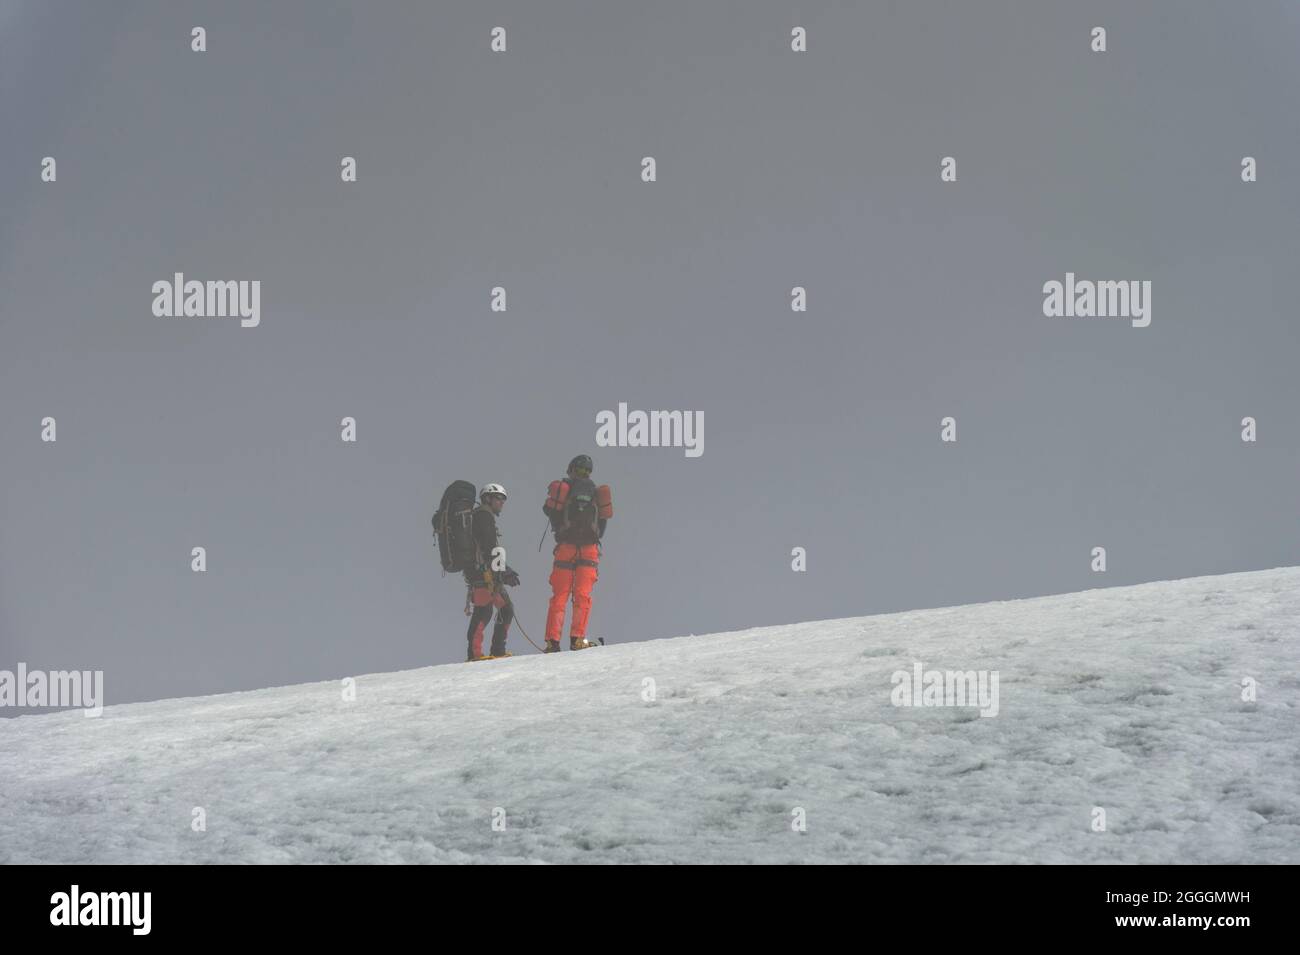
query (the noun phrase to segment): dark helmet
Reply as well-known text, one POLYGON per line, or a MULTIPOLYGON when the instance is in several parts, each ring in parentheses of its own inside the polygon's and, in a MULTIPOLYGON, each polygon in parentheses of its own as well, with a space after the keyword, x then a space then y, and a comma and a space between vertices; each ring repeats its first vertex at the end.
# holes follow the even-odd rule
POLYGON ((566 470, 570 473, 579 468, 585 469, 589 475, 593 470, 593 463, 591 457, 584 454, 577 455, 570 461, 566 470))

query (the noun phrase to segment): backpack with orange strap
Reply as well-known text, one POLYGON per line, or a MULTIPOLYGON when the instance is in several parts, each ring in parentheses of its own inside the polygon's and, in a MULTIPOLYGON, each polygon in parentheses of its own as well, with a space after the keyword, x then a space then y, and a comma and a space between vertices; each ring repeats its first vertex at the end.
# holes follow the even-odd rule
POLYGON ((589 477, 561 479, 550 483, 544 510, 551 522, 557 541, 585 545, 597 543, 601 537, 601 523, 613 517, 612 494, 608 485, 596 486, 589 477))

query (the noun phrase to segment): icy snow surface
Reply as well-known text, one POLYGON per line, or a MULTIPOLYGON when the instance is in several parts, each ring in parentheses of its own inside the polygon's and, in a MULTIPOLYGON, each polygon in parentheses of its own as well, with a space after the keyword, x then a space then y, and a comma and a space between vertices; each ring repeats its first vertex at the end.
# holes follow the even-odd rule
POLYGON ((338 681, 107 708, 98 720, 73 712, 0 720, 0 862, 864 862, 1085 863, 1300 862, 1300 567, 693 637, 358 677, 356 702, 345 703, 338 681), (972 708, 893 706, 891 673, 924 669, 998 671, 999 714, 984 719, 972 708), (1242 702, 1244 677, 1258 681, 1258 701, 1242 702), (1092 832, 1094 806, 1106 810, 1106 832, 1092 832), (195 806, 206 811, 206 832, 190 828, 195 806), (791 827, 798 807, 806 813, 806 832, 791 827), (504 809, 504 832, 492 828, 495 808, 504 809), (647 677, 654 680, 655 699, 643 700, 647 677))

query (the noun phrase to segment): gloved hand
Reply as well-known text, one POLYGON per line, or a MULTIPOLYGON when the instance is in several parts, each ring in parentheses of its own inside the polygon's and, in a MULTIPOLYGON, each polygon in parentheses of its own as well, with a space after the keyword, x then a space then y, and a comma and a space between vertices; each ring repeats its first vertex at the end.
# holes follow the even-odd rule
POLYGON ((501 582, 507 586, 518 586, 520 582, 519 574, 511 568, 507 567, 504 571, 501 572, 499 578, 501 582))

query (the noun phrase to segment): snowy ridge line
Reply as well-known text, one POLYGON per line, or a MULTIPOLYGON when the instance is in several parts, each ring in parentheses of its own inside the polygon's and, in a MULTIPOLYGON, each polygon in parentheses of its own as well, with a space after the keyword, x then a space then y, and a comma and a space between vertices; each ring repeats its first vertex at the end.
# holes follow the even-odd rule
MULTIPOLYGON (((600 647, 603 651, 656 641, 730 637, 758 637, 793 626, 853 624, 868 620, 881 620, 921 613, 939 613, 945 611, 1014 604, 1074 596, 1079 597, 1115 591, 1127 591, 1142 588, 1193 583, 1211 579, 1230 580, 1235 577, 1294 570, 1300 580, 1300 566, 1284 566, 1255 571, 1240 571, 1219 575, 1206 575, 1095 588, 1085 590, 991 600, 968 604, 959 604, 901 610, 851 617, 827 618, 698 634, 653 637, 646 640, 621 642, 600 647)), ((166 697, 155 700, 133 701, 103 708, 119 711, 124 707, 139 707, 185 700, 197 702, 222 697, 262 693, 308 686, 333 687, 347 675, 304 683, 279 684, 183 697, 166 697)), ((430 667, 421 667, 406 671, 377 671, 351 676, 359 680, 405 672, 415 672, 430 667)), ((67 716, 59 712, 45 712, 8 718, 25 719, 67 716)), ((526 659, 543 654, 532 652, 516 654, 513 659, 526 659)), ((433 664, 433 668, 461 666, 461 661, 433 664)))

